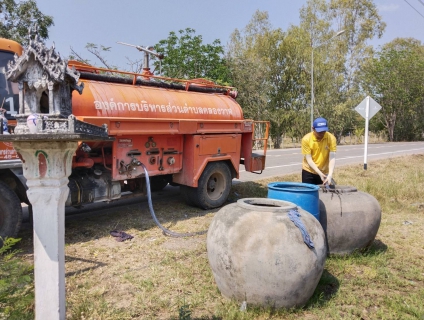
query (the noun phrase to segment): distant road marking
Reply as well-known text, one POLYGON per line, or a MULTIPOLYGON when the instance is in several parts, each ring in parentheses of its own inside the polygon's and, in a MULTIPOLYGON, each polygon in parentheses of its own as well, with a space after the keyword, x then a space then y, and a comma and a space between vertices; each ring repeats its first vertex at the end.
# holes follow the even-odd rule
MULTIPOLYGON (((416 149, 401 150, 395 151, 387 152, 372 154, 368 154, 368 156, 375 156, 388 154, 399 153, 405 153, 409 151, 413 151, 424 150, 424 148, 418 148, 416 149)), ((358 156, 354 156, 350 157, 338 158, 336 156, 336 161, 339 160, 350 159, 357 158, 361 158, 364 156, 362 155, 358 156)))
MULTIPOLYGON (((413 151, 424 150, 424 148, 418 148, 416 149, 401 150, 395 151, 387 152, 371 154, 368 154, 368 156, 376 156, 388 154, 401 153, 405 153, 411 151, 413 151)), ((269 169, 287 167, 302 165, 301 164, 300 160, 298 163, 287 164, 283 165, 269 167, 265 167, 265 169, 269 169)), ((361 156, 355 156, 339 158, 336 157, 336 163, 337 161, 338 160, 343 160, 359 158, 363 158, 363 155, 359 155, 361 156)), ((239 172, 246 172, 246 170, 239 170, 239 172)), ((281 156, 283 155, 278 155, 281 156)))
MULTIPOLYGON (((291 151, 291 149, 273 149, 267 151, 267 157, 277 157, 286 156, 289 151, 291 151), (277 155, 269 154, 270 151, 279 152, 277 151, 284 152, 286 153, 284 154, 279 154, 277 155)), ((357 145, 355 146, 338 146, 338 148, 343 149, 344 153, 352 150, 363 149, 364 145, 357 145)), ((368 148, 370 149, 387 148, 387 144, 382 146, 372 146, 368 148)), ((299 152, 288 153, 294 155, 301 154, 301 153, 300 149, 299 152)), ((422 150, 422 148, 418 148, 420 149, 416 149, 404 150, 407 151, 422 150)), ((392 147, 396 147, 394 144, 393 146, 389 146, 392 147)), ((403 152, 401 151, 393 151, 396 152, 403 152)), ((390 153, 394 153, 392 152, 387 152, 390 153)), ((301 148, 297 148, 295 149, 299 149, 301 148)), ((381 154, 386 154, 384 153, 383 153, 381 154)))

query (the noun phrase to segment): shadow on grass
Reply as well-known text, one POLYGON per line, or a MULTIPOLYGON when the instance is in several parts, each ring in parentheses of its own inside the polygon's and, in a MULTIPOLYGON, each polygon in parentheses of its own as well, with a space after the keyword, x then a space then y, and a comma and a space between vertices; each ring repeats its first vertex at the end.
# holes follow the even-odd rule
POLYGON ((66 255, 65 258, 65 263, 68 262, 73 261, 77 261, 81 263, 91 264, 91 266, 80 269, 76 271, 70 272, 68 272, 64 275, 67 277, 72 276, 76 274, 82 273, 87 271, 96 269, 100 267, 107 266, 107 264, 97 261, 91 260, 75 257, 70 256, 66 255))
MULTIPOLYGON (((103 203, 88 204, 81 207, 80 209, 67 207, 65 211, 65 240, 66 244, 71 244, 93 240, 109 236, 110 230, 115 230, 126 231, 134 228, 142 232, 151 230, 158 227, 155 223, 151 215, 148 204, 147 197, 141 195, 130 199, 114 201, 109 204, 103 203)), ((179 222, 188 221, 193 218, 203 217, 209 214, 213 214, 222 208, 218 208, 209 210, 205 210, 187 205, 182 198, 178 187, 172 187, 168 186, 163 190, 152 193, 152 201, 155 214, 160 223, 166 228, 172 230, 179 222)), ((239 182, 232 185, 227 202, 223 206, 233 203, 242 198, 262 198, 267 197, 267 186, 254 182, 239 182)), ((28 252, 32 251, 32 226, 28 225, 25 230, 21 230, 22 237, 26 239, 28 252)), ((205 228, 195 229, 197 225, 193 225, 186 228, 194 230, 184 230, 183 233, 198 232, 204 231, 205 228)))
POLYGON ((338 279, 327 270, 325 268, 319 282, 315 290, 313 295, 310 299, 305 307, 322 307, 336 294, 340 287, 340 283, 338 279))
MULTIPOLYGON (((327 270, 325 268, 315 291, 313 295, 306 306, 307 307, 322 307, 338 292, 340 285, 339 280, 327 270)), ((379 240, 375 240, 368 248, 356 251, 349 255, 331 255, 330 259, 346 259, 350 260, 359 257, 370 257, 379 255, 386 252, 388 248, 383 242, 379 240)))
POLYGON ((374 240, 372 244, 367 248, 360 251, 359 252, 360 254, 368 256, 373 256, 378 255, 387 251, 388 247, 386 244, 379 240, 374 240))
POLYGON ((388 250, 388 246, 381 241, 379 240, 374 240, 371 244, 371 245, 363 249, 359 249, 352 252, 353 253, 343 255, 333 254, 332 254, 328 257, 332 259, 351 260, 356 258, 371 257, 377 256, 384 253, 388 250))
MULTIPOLYGON (((66 216, 66 243, 70 244, 79 242, 83 242, 108 236, 111 230, 119 230, 126 231, 134 228, 141 232, 149 231, 155 228, 159 229, 151 215, 148 204, 147 197, 141 196, 137 199, 121 206, 108 207, 107 205, 102 205, 100 209, 87 210, 88 204, 81 213, 66 216)), ((163 227, 172 231, 180 222, 187 221, 193 218, 205 217, 209 214, 213 214, 220 210, 222 207, 214 209, 205 210, 187 205, 182 198, 178 188, 174 187, 168 187, 164 190, 152 193, 152 203, 154 212, 158 220, 163 227)), ((232 186, 228 199, 223 206, 233 203, 242 198, 261 197, 267 197, 267 187, 254 182, 241 182, 232 186)), ((187 230, 180 230, 177 232, 188 233, 207 231, 205 227, 201 228, 198 224, 186 226, 187 230)))

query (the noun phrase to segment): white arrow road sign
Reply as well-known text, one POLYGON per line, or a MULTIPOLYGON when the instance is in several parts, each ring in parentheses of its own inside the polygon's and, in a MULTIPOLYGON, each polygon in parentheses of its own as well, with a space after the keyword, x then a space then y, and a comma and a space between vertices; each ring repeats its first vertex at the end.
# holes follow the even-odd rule
POLYGON ((362 117, 366 119, 366 111, 367 99, 369 99, 369 110, 368 119, 371 119, 381 108, 381 107, 375 100, 368 96, 355 108, 355 109, 362 117))
POLYGON ((374 100, 371 97, 367 96, 355 109, 364 119, 365 117, 365 134, 364 155, 364 168, 366 171, 367 167, 367 155, 368 135, 368 127, 369 119, 371 119, 381 108, 381 106, 374 100))

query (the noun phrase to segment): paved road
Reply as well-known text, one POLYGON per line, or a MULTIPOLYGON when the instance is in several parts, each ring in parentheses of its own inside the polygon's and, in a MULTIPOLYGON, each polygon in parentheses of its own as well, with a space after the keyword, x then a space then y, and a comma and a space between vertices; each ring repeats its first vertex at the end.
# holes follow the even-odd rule
MULTIPOLYGON (((289 149, 285 149, 267 150, 266 168, 262 174, 254 174, 245 171, 242 164, 240 168, 240 179, 233 181, 253 181, 275 176, 299 172, 301 171, 301 161, 302 157, 300 148, 293 148, 289 149)), ((424 154, 424 142, 411 142, 409 143, 397 143, 369 144, 367 161, 369 169, 371 160, 393 157, 411 154, 424 154)), ((363 164, 364 156, 364 145, 337 146, 336 164, 336 168, 346 164, 363 164)), ((91 212, 111 207, 146 201, 146 197, 142 196, 126 200, 114 201, 109 204, 105 203, 100 203, 85 205, 83 209, 78 209, 67 207, 65 212, 70 215, 91 212)), ((179 196, 179 188, 175 187, 168 186, 162 191, 152 193, 153 202, 172 196, 179 196)), ((24 207, 24 217, 27 218, 27 211, 24 207)))
MULTIPOLYGON (((266 167, 262 174, 256 174, 244 171, 244 166, 240 166, 240 177, 239 181, 253 181, 275 176, 301 172, 301 166, 302 156, 300 148, 293 148, 291 149, 276 149, 267 151, 266 167)), ((383 159, 400 156, 414 154, 424 154, 424 142, 398 142, 394 143, 368 144, 367 159, 368 168, 370 168, 370 162, 377 159, 383 159)), ((348 164, 364 164, 364 145, 344 145, 342 146, 337 146, 336 161, 336 168, 348 164)))

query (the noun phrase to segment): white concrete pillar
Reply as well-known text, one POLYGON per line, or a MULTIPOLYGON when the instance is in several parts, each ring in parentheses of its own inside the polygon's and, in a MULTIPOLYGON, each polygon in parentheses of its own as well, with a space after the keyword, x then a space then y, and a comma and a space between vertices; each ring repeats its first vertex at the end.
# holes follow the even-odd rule
POLYGON ((68 183, 68 177, 71 172, 72 157, 79 144, 75 141, 52 141, 28 142, 18 141, 14 143, 14 147, 21 156, 23 163, 23 172, 26 179, 28 188, 27 194, 33 210, 34 242, 34 267, 35 289, 35 320, 61 320, 66 318, 65 306, 66 302, 65 295, 65 284, 64 223, 65 203, 69 192, 68 183))

